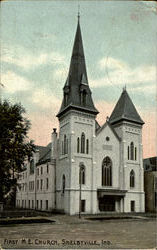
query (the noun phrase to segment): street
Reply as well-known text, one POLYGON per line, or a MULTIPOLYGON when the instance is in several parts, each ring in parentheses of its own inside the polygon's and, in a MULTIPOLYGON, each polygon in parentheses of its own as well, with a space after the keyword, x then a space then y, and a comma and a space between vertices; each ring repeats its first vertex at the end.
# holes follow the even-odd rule
POLYGON ((94 248, 100 249, 111 248, 129 248, 133 249, 150 248, 156 248, 156 220, 151 218, 118 219, 104 220, 89 220, 84 217, 79 220, 77 216, 57 215, 52 216, 54 217, 48 217, 48 219, 55 220, 55 223, 41 223, 25 224, 2 226, 0 228, 0 243, 2 248, 34 248, 32 249, 49 248, 53 249, 56 248, 66 248, 70 249, 85 248, 95 249, 94 248))

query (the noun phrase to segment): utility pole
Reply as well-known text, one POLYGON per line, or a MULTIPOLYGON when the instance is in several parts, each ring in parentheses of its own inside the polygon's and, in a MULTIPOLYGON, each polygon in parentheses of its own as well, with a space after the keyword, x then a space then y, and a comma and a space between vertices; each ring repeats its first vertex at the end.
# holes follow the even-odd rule
POLYGON ((37 178, 37 167, 35 162, 34 169, 34 176, 35 174, 34 179, 34 193, 35 191, 34 196, 34 208, 36 211, 36 194, 37 190, 36 192, 37 189, 36 184, 37 186, 36 180, 37 180, 36 176, 37 178))
POLYGON ((79 217, 81 220, 81 198, 82 184, 82 172, 84 169, 84 167, 82 166, 80 166, 79 173, 79 182, 80 186, 79 191, 79 217))
POLYGON ((79 217, 81 220, 81 184, 82 180, 81 175, 81 167, 80 169, 79 177, 80 183, 79 196, 79 217))

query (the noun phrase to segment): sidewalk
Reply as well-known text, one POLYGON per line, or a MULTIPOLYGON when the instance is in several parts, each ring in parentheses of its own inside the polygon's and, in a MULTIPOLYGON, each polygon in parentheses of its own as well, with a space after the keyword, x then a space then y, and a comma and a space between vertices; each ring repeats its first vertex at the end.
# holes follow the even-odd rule
POLYGON ((115 221, 122 220, 145 220, 156 219, 156 214, 146 213, 138 213, 140 214, 132 213, 133 214, 127 213, 123 214, 117 213, 109 213, 93 215, 81 215, 81 218, 79 218, 79 215, 74 215, 72 216, 64 214, 56 214, 44 213, 40 213, 40 216, 38 212, 37 211, 37 214, 33 214, 33 216, 23 216, 21 217, 17 216, 13 218, 8 218, 10 217, 4 218, 0 218, 0 225, 9 224, 20 224, 39 223, 49 223, 54 222, 57 224, 73 224, 92 223, 102 221, 117 220, 115 221))

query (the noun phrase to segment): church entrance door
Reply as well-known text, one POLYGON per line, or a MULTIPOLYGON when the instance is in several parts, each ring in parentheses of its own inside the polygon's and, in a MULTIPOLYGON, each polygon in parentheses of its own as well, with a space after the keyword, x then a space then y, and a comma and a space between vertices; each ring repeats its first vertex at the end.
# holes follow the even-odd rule
POLYGON ((99 210, 102 211, 115 211, 115 198, 114 196, 106 195, 105 197, 105 195, 101 198, 99 198, 99 210))

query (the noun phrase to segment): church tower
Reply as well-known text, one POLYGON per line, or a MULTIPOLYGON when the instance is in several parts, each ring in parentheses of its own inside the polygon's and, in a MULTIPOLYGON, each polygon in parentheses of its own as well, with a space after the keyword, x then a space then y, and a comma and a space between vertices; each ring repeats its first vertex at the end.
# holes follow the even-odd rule
POLYGON ((124 212, 144 212, 144 202, 143 171, 143 160, 142 137, 142 126, 144 123, 139 115, 126 90, 127 89, 123 89, 123 91, 110 117, 109 121, 112 126, 115 130, 118 135, 121 139, 120 152, 121 152, 120 159, 121 164, 120 165, 120 177, 119 182, 121 186, 121 189, 128 190, 124 202, 124 212))
POLYGON ((78 22, 71 59, 68 76, 63 89, 63 100, 58 115, 60 130, 59 132, 58 155, 56 173, 57 178, 56 182, 57 204, 57 209, 60 209, 67 213, 72 214, 79 213, 79 211, 92 213, 92 195, 93 185, 92 180, 93 158, 93 141, 95 137, 95 119, 98 112, 93 103, 92 96, 88 81, 85 59, 80 25, 79 16, 78 17, 78 22), (80 182, 82 191, 80 196, 80 182))

